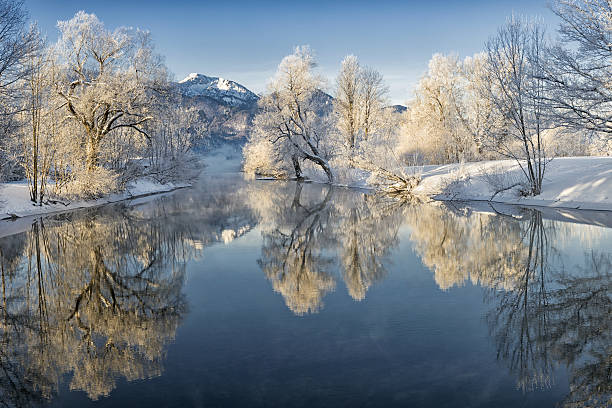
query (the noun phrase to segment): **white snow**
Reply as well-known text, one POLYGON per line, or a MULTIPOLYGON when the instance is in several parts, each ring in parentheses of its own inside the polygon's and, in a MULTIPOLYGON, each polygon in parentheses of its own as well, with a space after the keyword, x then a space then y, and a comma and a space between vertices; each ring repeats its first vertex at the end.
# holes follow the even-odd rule
POLYGON ((426 166, 420 169, 422 181, 413 192, 418 195, 426 195, 439 200, 480 200, 521 205, 596 210, 612 210, 612 157, 573 157, 569 158, 557 158, 550 162, 547 166, 541 194, 533 197, 520 197, 516 187, 492 197, 495 191, 487 180, 487 174, 492 174, 510 184, 521 178, 521 170, 515 161, 507 160, 433 166, 426 166))
POLYGON ((140 197, 145 195, 154 194, 171 191, 179 188, 188 186, 188 184, 175 184, 173 183, 161 184, 149 179, 140 179, 140 180, 130 183, 124 192, 115 194, 102 198, 94 200, 84 200, 51 204, 35 205, 30 201, 29 196, 28 187, 26 182, 16 182, 0 184, 0 235, 5 235, 4 232, 9 229, 8 223, 1 221, 6 218, 11 218, 12 214, 18 217, 26 217, 35 215, 48 214, 67 211, 80 208, 92 207, 114 202, 140 197))
POLYGON ((245 87, 233 81, 227 79, 216 77, 209 77, 205 75, 196 73, 191 73, 179 82, 179 86, 184 95, 189 96, 206 96, 216 100, 223 101, 229 105, 234 106, 242 106, 254 103, 259 97, 245 87))
POLYGON ((183 79, 184 80, 179 81, 179 83, 183 83, 191 81, 197 78, 200 74, 196 73, 190 73, 188 76, 183 79))
POLYGON ((219 77, 216 85, 218 89, 223 90, 229 90, 230 88, 230 82, 220 77, 219 77))

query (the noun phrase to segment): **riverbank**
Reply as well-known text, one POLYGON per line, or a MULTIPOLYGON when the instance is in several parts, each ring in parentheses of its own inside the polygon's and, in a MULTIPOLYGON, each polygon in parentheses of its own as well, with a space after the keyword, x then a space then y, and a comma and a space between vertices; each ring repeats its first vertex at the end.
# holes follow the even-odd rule
POLYGON ((520 197, 518 182, 523 178, 519 165, 514 160, 505 160, 431 166, 409 169, 416 174, 420 174, 421 182, 412 192, 416 195, 424 195, 440 201, 485 201, 526 206, 535 206, 561 208, 612 211, 612 157, 571 157, 567 158, 557 158, 548 163, 541 194, 533 197, 520 197))
POLYGON ((191 186, 187 183, 170 183, 162 184, 149 179, 141 179, 128 184, 124 191, 94 200, 56 201, 46 203, 41 206, 32 204, 30 200, 27 182, 0 183, 0 229, 3 234, 10 228, 11 221, 41 215, 47 215, 103 205, 172 191, 191 186))

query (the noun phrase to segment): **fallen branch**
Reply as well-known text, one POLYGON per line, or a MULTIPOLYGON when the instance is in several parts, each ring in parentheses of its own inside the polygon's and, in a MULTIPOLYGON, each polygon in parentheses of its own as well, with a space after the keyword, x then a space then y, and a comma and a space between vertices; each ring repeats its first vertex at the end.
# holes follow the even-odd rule
POLYGON ((522 183, 518 182, 509 186, 496 190, 492 196, 490 197, 489 201, 492 201, 496 195, 500 193, 511 189, 518 186, 522 185, 522 183))

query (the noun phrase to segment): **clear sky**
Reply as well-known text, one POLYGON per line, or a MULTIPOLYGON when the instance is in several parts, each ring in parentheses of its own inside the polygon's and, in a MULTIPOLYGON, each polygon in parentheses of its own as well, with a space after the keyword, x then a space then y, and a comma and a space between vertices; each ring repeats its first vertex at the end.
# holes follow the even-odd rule
POLYGON ((56 21, 70 19, 79 9, 95 14, 110 28, 124 25, 150 30, 159 52, 165 56, 167 65, 179 80, 193 71, 212 76, 219 76, 239 82, 256 92, 261 92, 283 56, 289 54, 296 45, 308 44, 314 49, 322 73, 329 78, 330 91, 342 57, 351 53, 357 55, 362 62, 379 70, 384 76, 390 88, 390 97, 394 103, 403 103, 409 98, 418 79, 424 72, 432 54, 454 52, 461 56, 469 55, 481 50, 486 39, 513 13, 542 17, 549 26, 549 32, 554 34, 556 21, 547 5, 547 0, 451 0, 395 1, 380 0, 360 1, 262 1, 220 0, 216 1, 158 0, 25 0, 32 19, 37 21, 50 41, 57 39, 56 21))

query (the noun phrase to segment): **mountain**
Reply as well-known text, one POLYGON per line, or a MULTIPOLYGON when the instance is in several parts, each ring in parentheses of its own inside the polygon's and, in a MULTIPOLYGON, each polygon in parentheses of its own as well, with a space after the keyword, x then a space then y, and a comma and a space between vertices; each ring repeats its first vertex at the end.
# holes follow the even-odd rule
MULTIPOLYGON (((192 73, 175 85, 183 96, 183 104, 194 107, 198 110, 200 119, 204 125, 209 137, 204 138, 203 145, 195 148, 206 150, 229 143, 239 145, 245 142, 251 130, 253 119, 257 113, 259 96, 237 82, 222 78, 208 76, 196 73, 192 73)), ((332 113, 334 97, 321 90, 316 90, 313 96, 316 113, 323 116, 332 113)), ((387 108, 393 109, 393 112, 401 113, 407 109, 399 104, 387 108)))
POLYGON ((312 97, 317 115, 324 116, 333 113, 333 104, 334 98, 330 95, 323 91, 324 90, 316 89, 313 94, 312 97))
POLYGON ((206 97, 231 107, 250 107, 256 103, 259 98, 257 95, 239 83, 219 77, 211 77, 196 73, 192 73, 178 83, 179 89, 184 96, 191 97, 206 97))
POLYGON ((210 77, 202 74, 192 73, 175 85, 183 96, 183 103, 187 106, 195 107, 198 111, 200 119, 204 125, 209 136, 205 138, 202 146, 197 146, 196 149, 208 149, 228 143, 243 144, 249 133, 253 119, 258 110, 257 103, 259 97, 254 93, 244 86, 234 81, 217 77, 210 77))
POLYGON ((388 107, 388 108, 392 109, 394 113, 398 113, 401 114, 406 112, 408 108, 406 106, 398 104, 394 105, 392 105, 388 107))

